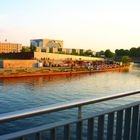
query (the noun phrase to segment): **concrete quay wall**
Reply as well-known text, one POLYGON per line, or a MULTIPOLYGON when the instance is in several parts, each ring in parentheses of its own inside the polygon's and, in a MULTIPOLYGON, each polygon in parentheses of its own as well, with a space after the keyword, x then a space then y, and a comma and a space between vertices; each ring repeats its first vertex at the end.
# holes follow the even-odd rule
POLYGON ((2 69, 3 68, 31 68, 36 67, 37 61, 38 60, 3 60, 3 62, 2 60, 0 64, 2 65, 0 65, 2 69))

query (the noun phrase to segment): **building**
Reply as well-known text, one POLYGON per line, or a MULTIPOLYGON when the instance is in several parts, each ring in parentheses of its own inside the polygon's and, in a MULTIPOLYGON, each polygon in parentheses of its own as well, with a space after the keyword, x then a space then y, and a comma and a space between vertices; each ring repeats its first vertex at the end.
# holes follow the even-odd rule
POLYGON ((78 49, 70 48, 58 48, 58 53, 67 54, 79 55, 83 55, 83 53, 87 50, 82 49, 78 49))
POLYGON ((78 50, 80 51, 80 55, 83 55, 84 54, 86 50, 82 49, 78 50))
POLYGON ((33 39, 35 40, 31 40, 30 43, 31 46, 39 47, 46 48, 46 47, 53 48, 63 48, 63 40, 59 40, 47 39, 33 39))
POLYGON ((36 52, 43 52, 50 53, 50 48, 48 47, 36 47, 36 52))
POLYGON ((72 49, 70 48, 66 48, 66 54, 71 54, 72 53, 72 49))
POLYGON ((80 49, 72 48, 63 48, 63 40, 59 40, 47 39, 35 39, 30 41, 30 46, 32 46, 36 47, 36 52, 41 52, 52 53, 65 54, 80 55, 84 55, 85 52, 90 52, 91 55, 95 56, 96 52, 91 50, 80 49))
POLYGON ((61 48, 63 48, 63 40, 59 40, 45 39, 34 39, 36 40, 31 40, 30 42, 30 46, 32 46, 36 47, 36 51, 39 52, 55 53, 58 53, 58 49, 61 48))
POLYGON ((58 48, 50 48, 50 51, 48 52, 53 53, 58 53, 58 48))
POLYGON ((13 52, 18 53, 16 52, 21 52, 22 48, 22 44, 12 43, 0 43, 0 53, 15 53, 13 52))
POLYGON ((66 54, 66 48, 58 48, 58 53, 61 54, 66 54))

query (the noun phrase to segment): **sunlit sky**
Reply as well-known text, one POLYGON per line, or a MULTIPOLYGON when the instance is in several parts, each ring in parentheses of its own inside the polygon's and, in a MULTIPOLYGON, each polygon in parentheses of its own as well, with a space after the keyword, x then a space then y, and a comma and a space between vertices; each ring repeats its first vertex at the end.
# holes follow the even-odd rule
POLYGON ((69 48, 79 48, 92 49, 96 51, 102 50, 109 49, 113 50, 121 48, 128 49, 132 47, 136 47, 140 46, 140 0, 0 0, 0 41, 3 42, 6 38, 10 42, 14 42, 21 43, 24 45, 29 45, 30 39, 47 38, 64 40, 64 47, 69 48))

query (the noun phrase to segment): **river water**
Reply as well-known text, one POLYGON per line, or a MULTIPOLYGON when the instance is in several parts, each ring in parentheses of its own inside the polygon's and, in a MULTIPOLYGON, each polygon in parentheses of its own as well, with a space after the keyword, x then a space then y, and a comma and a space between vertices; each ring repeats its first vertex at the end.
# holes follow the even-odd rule
MULTIPOLYGON (((132 66, 129 72, 111 72, 103 73, 85 74, 69 76, 62 76, 40 77, 21 78, 1 79, 0 82, 0 113, 4 113, 14 111, 46 105, 68 101, 77 99, 81 99, 99 97, 115 94, 121 92, 132 90, 140 89, 140 65, 136 64, 132 66)), ((68 112, 66 111, 62 113, 54 114, 47 114, 37 117, 12 122, 4 123, 0 124, 0 134, 10 133, 19 130, 23 129, 28 128, 46 123, 50 123, 56 121, 63 120, 63 119, 76 117, 76 111, 77 110, 73 109, 68 112)), ((105 108, 109 108, 130 102, 136 101, 140 100, 140 95, 136 95, 127 98, 123 98, 112 102, 104 102, 104 103, 92 106, 92 111, 88 112, 86 108, 84 112, 86 114, 97 111, 100 111, 105 108)))

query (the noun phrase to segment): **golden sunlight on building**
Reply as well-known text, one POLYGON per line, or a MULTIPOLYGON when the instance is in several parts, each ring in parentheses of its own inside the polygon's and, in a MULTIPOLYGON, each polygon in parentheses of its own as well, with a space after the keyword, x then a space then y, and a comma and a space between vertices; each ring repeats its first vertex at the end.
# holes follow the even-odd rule
POLYGON ((16 52, 21 52, 22 48, 22 44, 10 43, 0 43, 0 53, 8 53, 13 52, 11 53, 16 52))

